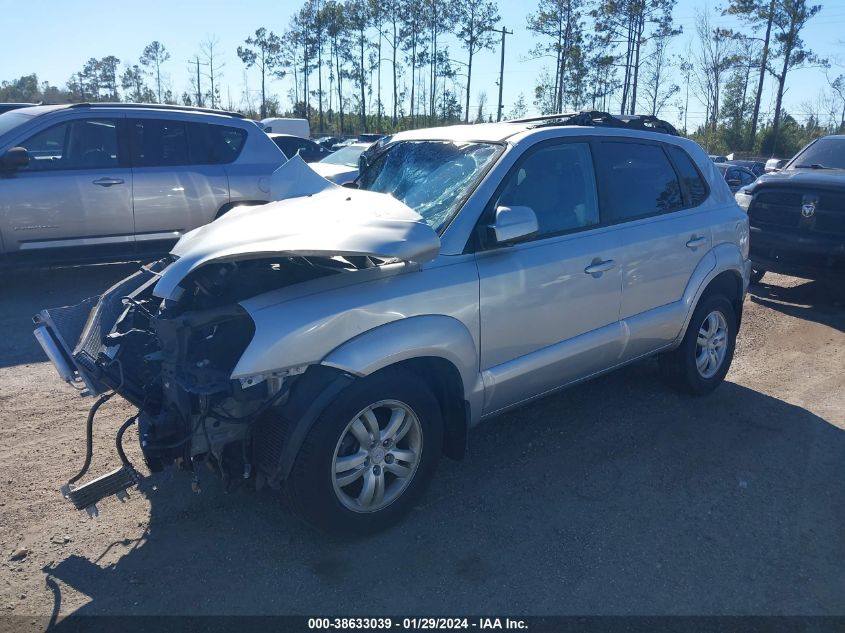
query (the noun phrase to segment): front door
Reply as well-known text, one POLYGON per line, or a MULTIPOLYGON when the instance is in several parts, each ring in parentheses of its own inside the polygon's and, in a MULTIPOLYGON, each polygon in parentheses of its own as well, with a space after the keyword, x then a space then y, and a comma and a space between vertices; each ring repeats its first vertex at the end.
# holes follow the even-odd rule
POLYGON ((133 246, 132 173, 120 142, 123 118, 92 118, 75 118, 48 127, 14 143, 27 149, 31 160, 27 167, 0 176, 0 230, 9 260, 19 262, 45 260, 54 262, 84 258, 104 258, 125 255, 133 246))
POLYGON ((620 245, 615 227, 601 226, 590 145, 584 142, 557 142, 530 149, 509 174, 491 206, 526 206, 533 209, 538 218, 539 232, 533 239, 511 246, 502 246, 479 252, 476 257, 480 280, 481 367, 485 383, 485 414, 490 414, 612 365, 622 346, 618 320, 621 296, 620 245))

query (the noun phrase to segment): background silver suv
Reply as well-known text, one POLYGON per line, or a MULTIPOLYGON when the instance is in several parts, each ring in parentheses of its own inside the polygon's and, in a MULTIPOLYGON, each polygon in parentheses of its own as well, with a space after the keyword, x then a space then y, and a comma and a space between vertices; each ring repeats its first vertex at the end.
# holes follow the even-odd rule
MULTIPOLYGON (((442 453, 459 459, 465 452, 469 427, 516 406, 642 358, 659 355, 662 374, 673 384, 693 394, 706 394, 722 383, 731 363, 749 276, 748 222, 713 163, 695 143, 677 136, 660 122, 590 114, 403 132, 371 160, 351 189, 319 180, 300 159, 291 159, 278 174, 296 171, 312 190, 253 209, 236 210, 182 238, 170 257, 145 268, 81 306, 41 312, 35 333, 62 376, 108 398, 112 388, 140 409, 118 434, 137 420, 147 465, 154 471, 173 463, 190 470, 205 460, 230 480, 246 478, 285 489, 295 507, 307 520, 328 530, 361 533, 383 528, 414 506, 442 453)), ((132 484, 136 473, 126 459, 120 471, 67 492, 79 509, 132 484)))
POLYGON ((122 104, 80 104, 24 108, 0 114, 0 266, 145 257, 152 253, 165 253, 183 233, 213 220, 236 203, 263 203, 269 199, 269 176, 286 159, 273 142, 254 123, 235 114, 178 107, 122 104))

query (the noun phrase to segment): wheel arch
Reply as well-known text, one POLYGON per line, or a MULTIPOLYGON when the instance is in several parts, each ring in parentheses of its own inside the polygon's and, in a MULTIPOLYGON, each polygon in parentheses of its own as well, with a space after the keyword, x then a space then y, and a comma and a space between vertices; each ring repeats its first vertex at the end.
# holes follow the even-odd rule
POLYGON ((683 338, 695 309, 703 297, 720 291, 727 296, 735 310, 738 329, 741 323, 743 303, 750 276, 750 262, 744 259, 738 245, 723 243, 712 249, 702 261, 692 276, 682 301, 686 304, 686 313, 683 324, 673 346, 677 346, 683 338))
POLYGON ((288 475, 304 439, 323 410, 345 389, 355 381, 378 373, 400 370, 409 371, 422 378, 431 388, 439 403, 444 424, 443 455, 459 460, 465 455, 469 428, 475 414, 480 413, 483 390, 478 370, 478 355, 471 334, 461 322, 453 318, 439 315, 425 315, 392 322, 365 332, 339 346, 325 356, 321 363, 312 365, 292 383, 290 397, 273 418, 265 417, 257 427, 256 462, 272 486, 278 486, 288 475))
POLYGON ((460 460, 465 456, 468 442, 468 432, 470 424, 469 405, 466 399, 459 370, 453 363, 442 357, 429 356, 408 359, 383 368, 378 372, 407 371, 418 376, 430 386, 439 404, 443 423, 443 454, 453 459, 460 460))
POLYGON ((418 375, 431 387, 440 404, 444 422, 444 455, 459 460, 465 454, 469 427, 473 420, 473 414, 480 414, 483 391, 483 384, 478 369, 478 350, 472 335, 462 322, 452 317, 441 315, 422 315, 388 323, 368 331, 341 345, 324 357, 321 364, 360 377, 369 376, 382 371, 393 371, 400 368, 418 375))
POLYGON ((739 272, 733 269, 729 269, 721 272, 711 279, 702 292, 699 301, 705 297, 715 294, 722 294, 732 303, 737 320, 737 329, 739 329, 741 323, 744 294, 743 278, 739 272))

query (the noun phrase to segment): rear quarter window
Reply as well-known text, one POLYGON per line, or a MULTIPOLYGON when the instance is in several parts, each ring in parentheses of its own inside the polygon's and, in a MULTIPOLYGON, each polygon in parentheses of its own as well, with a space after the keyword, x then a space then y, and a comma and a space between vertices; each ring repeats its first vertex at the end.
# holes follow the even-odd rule
POLYGON ((689 206, 697 206, 703 203, 707 199, 708 190, 704 181, 687 152, 681 148, 670 144, 668 148, 678 170, 681 179, 685 187, 690 198, 689 202, 689 206))
POLYGON ((244 129, 229 126, 219 125, 209 125, 209 132, 212 148, 212 154, 215 162, 224 164, 231 163, 237 159, 246 143, 247 133, 244 129))

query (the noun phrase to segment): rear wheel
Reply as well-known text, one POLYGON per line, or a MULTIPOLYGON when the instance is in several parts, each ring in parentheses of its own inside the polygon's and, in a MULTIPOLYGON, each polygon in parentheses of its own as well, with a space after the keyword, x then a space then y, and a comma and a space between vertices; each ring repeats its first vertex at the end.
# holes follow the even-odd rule
POLYGON ((677 350, 659 355, 661 373, 670 384, 686 392, 701 395, 711 392, 722 382, 730 367, 734 353, 737 330, 735 313, 732 303, 722 294, 712 294, 701 299, 693 314, 682 342, 677 350))
POLYGON ((399 371, 374 375, 355 382, 338 396, 317 420, 304 441, 286 484, 286 491, 295 510, 310 523, 329 532, 344 534, 365 534, 383 529, 399 520, 418 500, 432 476, 441 451, 442 441, 442 422, 438 402, 427 385, 413 374, 399 371))
POLYGON ((766 271, 762 269, 752 268, 750 277, 750 281, 755 284, 760 282, 766 273, 766 271))

